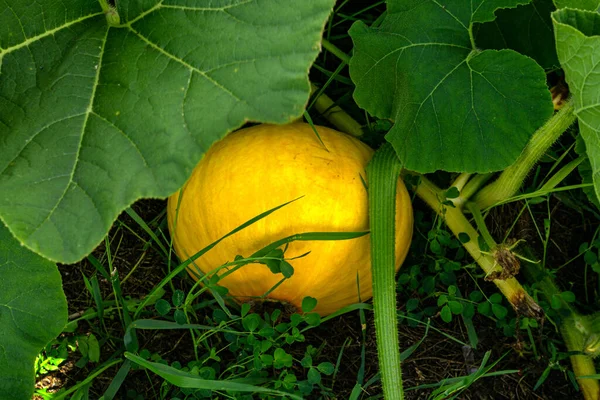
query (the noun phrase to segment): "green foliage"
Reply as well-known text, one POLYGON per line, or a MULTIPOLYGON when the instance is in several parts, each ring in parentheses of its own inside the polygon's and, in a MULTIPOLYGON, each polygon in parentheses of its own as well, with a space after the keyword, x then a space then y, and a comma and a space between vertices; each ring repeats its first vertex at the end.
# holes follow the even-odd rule
POLYGON ((48 343, 36 358, 35 365, 35 376, 37 377, 59 369, 62 363, 67 360, 69 351, 75 351, 76 346, 69 341, 67 337, 61 340, 55 339, 48 343))
POLYGON ((600 209, 600 203, 595 189, 593 177, 593 172, 591 164, 587 156, 587 152, 585 143, 580 134, 577 138, 576 145, 575 149, 578 154, 586 157, 584 161, 578 166, 578 171, 582 179, 582 183, 589 185, 582 189, 585 194, 590 202, 598 209, 600 209))
POLYGON ((511 49, 531 57, 541 66, 546 69, 553 69, 559 66, 554 40, 554 34, 550 13, 556 9, 552 0, 533 0, 528 4, 524 4, 512 9, 501 9, 496 11, 496 20, 482 24, 475 25, 474 30, 477 45, 485 49, 511 49))
POLYGON ((441 307, 440 314, 441 317, 444 322, 448 323, 452 321, 452 315, 460 315, 464 313, 464 308, 462 303, 459 298, 455 297, 456 293, 456 286, 452 285, 448 287, 448 295, 444 294, 440 295, 437 302, 438 307, 441 307))
MULTIPOLYGON (((160 398, 169 398, 181 396, 191 399, 214 398, 215 391, 224 390, 235 390, 234 386, 228 389, 228 382, 254 382, 263 384, 261 391, 268 393, 275 390, 299 396, 305 396, 317 391, 328 394, 329 389, 323 385, 322 377, 331 375, 334 371, 334 365, 330 362, 324 361, 315 364, 313 360, 320 358, 319 349, 307 345, 303 358, 298 362, 287 349, 305 342, 303 333, 307 328, 319 326, 320 321, 313 318, 313 314, 292 314, 285 320, 280 309, 260 314, 249 312, 250 305, 243 305, 241 316, 230 315, 217 308, 212 311, 212 317, 205 319, 208 332, 197 339, 205 351, 197 360, 188 362, 185 366, 178 362, 174 362, 169 365, 158 353, 152 353, 147 349, 142 349, 138 356, 126 355, 138 365, 151 369, 172 384, 163 385, 160 398), (221 380, 220 387, 211 388, 204 380, 216 381, 217 377, 221 380), (185 372, 186 382, 176 379, 180 375, 178 371, 185 372), (220 348, 215 346, 224 341, 228 344, 220 348), (158 367, 159 363, 167 367, 158 367), (140 360, 145 360, 151 363, 145 363, 140 360), (304 372, 298 375, 299 369, 304 372)), ((312 303, 314 299, 306 298, 304 304, 312 303)))
POLYGON ((584 142, 591 165, 591 174, 594 185, 596 197, 600 197, 600 141, 598 133, 600 132, 600 98, 597 93, 600 85, 600 66, 594 59, 600 51, 600 13, 565 9, 553 13, 553 21, 556 34, 556 43, 558 56, 575 103, 575 112, 578 118, 580 135, 584 142))
POLYGON ((588 10, 593 11, 597 10, 600 6, 600 1, 596 0, 554 0, 554 4, 555 4, 557 8, 561 9, 562 8, 571 8, 583 10, 588 10))
POLYGON ((534 60, 510 50, 477 50, 473 35, 473 24, 494 20, 494 10, 505 7, 512 7, 527 1, 509 0, 498 2, 461 2, 443 5, 437 2, 410 2, 394 0, 388 2, 388 13, 379 26, 370 28, 360 21, 356 22, 349 31, 355 45, 350 67, 351 76, 356 85, 354 96, 358 105, 379 118, 391 118, 396 122, 386 137, 393 146, 406 168, 420 172, 432 172, 438 170, 469 172, 488 172, 505 168, 517 158, 533 132, 551 115, 552 109, 543 71, 534 60))
MULTIPOLYGON (((62 288, 62 281, 56 265, 31 252, 19 244, 4 225, 0 224, 0 398, 8 400, 31 398, 34 384, 34 362, 39 352, 63 330, 67 318, 67 304, 62 288)), ((37 366, 47 370, 58 362, 59 354, 54 360, 37 366)))
MULTIPOLYGON (((498 328, 502 330, 506 336, 514 336, 516 323, 512 312, 507 308, 505 299, 498 293, 493 293, 487 297, 480 289, 467 292, 463 295, 459 289, 459 277, 464 277, 466 272, 473 274, 473 265, 469 263, 459 238, 454 237, 439 224, 440 221, 428 221, 423 218, 423 214, 418 211, 415 216, 417 230, 426 231, 428 242, 424 242, 418 235, 412 243, 411 254, 425 254, 422 263, 403 267, 398 275, 397 288, 400 294, 407 297, 404 310, 399 314, 408 318, 404 319, 408 325, 413 327, 426 319, 437 316, 445 323, 451 322, 459 315, 467 326, 472 325, 471 319, 477 314, 493 320, 498 328)), ((420 259, 410 259, 416 263, 420 259)))
POLYGON ((500 9, 495 12, 496 20, 474 25, 475 40, 478 46, 485 49, 511 49, 533 58, 539 65, 548 70, 560 68, 556 50, 551 13, 558 8, 575 8, 585 10, 596 10, 600 4, 597 0, 534 0, 527 4, 523 4, 511 9, 500 9))
POLYGON ((86 0, 24 2, 9 0, 0 13, 0 166, 0 218, 17 238, 28 247, 52 260, 74 262, 88 254, 101 240, 119 213, 139 197, 167 197, 183 184, 202 155, 215 140, 249 120, 277 123, 288 122, 301 115, 309 94, 307 71, 317 54, 324 22, 331 10, 334 0, 316 0, 294 4, 284 0, 226 2, 199 7, 182 0, 168 1, 119 1, 120 25, 109 25, 98 2, 86 0), (81 221, 88 221, 82 230, 81 221))
POLYGON ((569 354, 565 352, 558 351, 554 343, 548 341, 547 346, 550 356, 548 360, 548 364, 536 382, 534 388, 536 390, 546 381, 550 374, 551 370, 557 370, 563 372, 571 381, 576 388, 578 388, 573 372, 567 369, 566 365, 564 365, 569 356, 569 354))

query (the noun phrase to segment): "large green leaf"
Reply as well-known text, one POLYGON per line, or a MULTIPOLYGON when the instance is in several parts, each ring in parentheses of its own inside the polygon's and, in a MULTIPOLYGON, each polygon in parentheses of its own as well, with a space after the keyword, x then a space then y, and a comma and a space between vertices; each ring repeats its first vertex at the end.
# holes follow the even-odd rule
POLYGON ((600 52, 600 13, 568 9, 563 9, 552 14, 555 31, 558 56, 575 105, 575 112, 578 118, 580 134, 584 141, 591 167, 592 178, 596 195, 600 199, 600 64, 599 60, 600 52))
POLYGON ((34 362, 37 355, 46 344, 60 333, 64 327, 67 319, 67 305, 65 296, 62 290, 62 281, 56 265, 31 252, 25 248, 13 237, 5 226, 0 223, 0 389, 0 398, 4 400, 32 398, 34 383, 34 362))
POLYGON ((551 69, 558 66, 551 16, 551 12, 556 9, 552 0, 534 0, 530 3, 510 9, 504 9, 496 11, 496 20, 475 25, 475 38, 477 46, 486 49, 512 49, 522 54, 532 57, 545 69, 551 69))
POLYGON ((476 24, 474 28, 476 43, 478 47, 489 49, 503 49, 508 48, 533 58, 545 69, 553 69, 559 66, 554 37, 554 33, 551 14, 557 8, 563 8, 568 7, 589 10, 597 10, 600 4, 600 0, 533 0, 528 4, 521 5, 515 8, 496 10, 496 20, 480 24, 476 24))
POLYGON ((214 141, 248 121, 285 123, 301 115, 309 94, 308 69, 319 51, 322 29, 333 5, 334 0, 308 0, 297 2, 286 0, 139 0, 119 1, 121 26, 109 26, 100 6, 90 0, 40 1, 3 0, 0 8, 0 217, 18 239, 28 247, 52 260, 74 262, 90 252, 106 233, 120 211, 137 199, 144 197, 167 197, 182 185, 202 155, 214 141))
POLYGON ((477 50, 473 38, 473 24, 493 20, 495 10, 504 7, 512 7, 528 1, 511 0, 497 1, 473 1, 389 0, 387 15, 379 27, 371 29, 361 22, 354 23, 350 32, 356 47, 350 65, 351 76, 356 85, 355 98, 358 104, 377 117, 394 119, 395 123, 387 137, 407 168, 421 172, 430 172, 440 169, 452 171, 485 172, 506 168, 518 157, 531 135, 552 114, 552 105, 543 70, 535 61, 512 50, 477 50))
MULTIPOLYGON (((596 194, 596 190, 593 184, 593 172, 591 164, 587 157, 577 168, 580 175, 583 183, 590 186, 586 186, 582 189, 585 194, 592 204, 596 206, 596 208, 600 210, 600 204, 598 196, 596 194)), ((587 152, 585 144, 581 135, 577 136, 575 149, 576 153, 580 155, 587 155, 587 152)))
POLYGON ((565 8, 573 8, 583 10, 588 10, 593 11, 597 10, 600 5, 600 1, 596 0, 554 0, 554 3, 558 9, 565 8))

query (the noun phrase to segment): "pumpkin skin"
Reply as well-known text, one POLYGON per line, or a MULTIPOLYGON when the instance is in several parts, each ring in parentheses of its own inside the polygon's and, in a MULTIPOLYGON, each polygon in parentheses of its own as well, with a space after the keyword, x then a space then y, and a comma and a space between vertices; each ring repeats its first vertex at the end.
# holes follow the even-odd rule
MULTIPOLYGON (((282 126, 263 124, 233 132, 213 145, 196 167, 183 189, 170 197, 168 204, 168 221, 176 253, 181 260, 185 260, 243 223, 270 209, 294 199, 298 199, 222 241, 187 267, 207 273, 240 255, 247 257, 278 239, 302 232, 355 232, 368 230, 368 195, 362 179, 366 180, 365 168, 374 151, 355 138, 325 127, 316 127, 325 149, 308 123, 294 123, 282 126), (175 223, 180 193, 182 197, 175 223)), ((372 297, 370 250, 370 234, 355 239, 332 241, 296 241, 289 244, 284 256, 294 268, 294 275, 269 294, 268 298, 290 304, 300 310, 303 297, 310 296, 319 300, 314 312, 327 316, 343 307, 372 297), (309 252, 305 257, 288 260, 309 252)), ((230 295, 240 302, 253 300, 267 292, 283 278, 282 274, 273 274, 265 264, 247 264, 218 282, 220 286, 228 287, 230 295)), ((396 206, 396 271, 408 252, 412 234, 413 218, 411 200, 402 179, 398 180, 396 206)))

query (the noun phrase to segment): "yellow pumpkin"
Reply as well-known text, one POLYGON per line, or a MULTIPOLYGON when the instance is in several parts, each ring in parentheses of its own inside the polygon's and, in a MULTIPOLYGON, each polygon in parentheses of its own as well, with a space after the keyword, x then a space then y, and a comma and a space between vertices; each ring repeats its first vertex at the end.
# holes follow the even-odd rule
MULTIPOLYGON (((205 274, 240 255, 246 257, 279 239, 303 232, 355 232, 369 230, 365 167, 373 154, 373 150, 355 138, 325 127, 316 127, 323 145, 310 125, 302 122, 282 126, 262 124, 234 132, 214 144, 199 163, 183 189, 170 197, 168 204, 168 221, 176 253, 181 260, 185 260, 243 223, 268 210, 294 199, 298 199, 246 228, 225 239, 190 265, 190 269, 199 269, 205 274)), ((300 309, 303 297, 310 296, 319 300, 314 311, 325 316, 349 304, 369 299, 372 295, 369 234, 358 238, 334 241, 297 241, 290 243, 285 252, 285 257, 294 268, 294 274, 267 296, 300 309), (308 252, 306 256, 289 260, 308 252)), ((219 285, 227 287, 230 295, 240 302, 255 300, 267 292, 283 278, 281 273, 274 274, 265 264, 248 264, 220 280, 219 285)), ((396 267, 400 267, 407 253, 411 240, 413 220, 411 200, 403 182, 399 178, 396 207, 396 267)))

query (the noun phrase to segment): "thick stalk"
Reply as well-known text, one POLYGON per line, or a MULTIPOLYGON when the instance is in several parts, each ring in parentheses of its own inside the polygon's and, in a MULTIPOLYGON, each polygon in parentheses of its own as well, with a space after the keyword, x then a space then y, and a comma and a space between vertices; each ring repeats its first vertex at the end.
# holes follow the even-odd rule
POLYGON ((461 192, 472 176, 472 174, 470 173, 461 173, 454 181, 451 185, 451 187, 455 187, 461 192))
MULTIPOLYGON (((316 110, 338 129, 343 132, 350 134, 353 136, 358 137, 363 134, 362 126, 345 112, 339 106, 335 105, 334 101, 325 94, 323 92, 315 101, 314 106, 316 110)), ((319 89, 313 84, 311 84, 311 89, 313 93, 319 89)))
POLYGON ((468 181, 460 193, 459 201, 458 201, 461 205, 468 201, 471 197, 475 195, 479 190, 488 180, 492 178, 493 173, 489 173, 485 174, 478 174, 473 177, 470 181, 468 181))
MULTIPOLYGON (((586 400, 596 400, 600 399, 600 386, 597 379, 583 378, 578 377, 585 376, 596 375, 596 371, 593 359, 589 356, 583 354, 571 355, 570 360, 572 365, 574 374, 586 400)), ((581 351, 584 343, 582 334, 576 329, 577 323, 576 318, 566 319, 560 324, 560 330, 568 350, 571 351, 581 351)))
MULTIPOLYGON (((444 197, 441 190, 421 175, 421 183, 417 190, 417 195, 423 199, 433 210, 445 219, 449 227, 457 237, 461 232, 468 233, 471 240, 463 245, 484 271, 488 275, 495 271, 501 271, 491 254, 483 254, 479 248, 477 239, 479 235, 466 218, 460 208, 443 207, 440 200, 444 197)), ((504 280, 497 279, 493 281, 509 301, 515 310, 523 315, 534 317, 538 317, 541 312, 540 308, 514 277, 504 280)), ((461 195, 457 200, 466 200, 484 183, 490 178, 490 174, 476 176, 466 183, 461 195)), ((338 115, 336 126, 345 131, 342 127, 352 123, 339 124, 343 121, 353 121, 352 117, 342 110, 338 115)), ((315 105, 322 101, 318 98, 315 105)), ((378 295, 375 289, 374 296, 378 295)), ((461 178, 461 184, 465 179, 461 178)))
POLYGON ((482 211, 483 210, 509 198, 516 194, 522 185, 524 180, 533 167, 550 147, 556 142, 561 135, 576 119, 572 100, 565 102, 561 109, 540 128, 536 131, 519 157, 514 163, 502 172, 498 179, 481 190, 474 198, 474 200, 482 211))
POLYGON ((376 339, 384 398, 388 400, 400 400, 404 398, 400 362, 400 353, 398 337, 396 301, 395 264, 395 210, 397 181, 401 170, 401 164, 394 150, 390 144, 385 144, 376 153, 367 167, 370 227, 371 235, 371 249, 373 292, 373 302, 375 322, 376 339))
MULTIPOLYGON (((421 182, 417 189, 417 195, 423 200, 439 215, 445 220, 446 224, 457 238, 461 233, 466 233, 469 237, 469 241, 463 244, 463 246, 487 275, 502 270, 491 254, 483 253, 479 246, 478 239, 479 235, 459 208, 444 206, 440 200, 444 198, 442 190, 437 187, 423 176, 421 176, 421 182)), ((528 294, 515 278, 512 277, 507 279, 494 279, 493 281, 508 300, 518 314, 536 318, 541 315, 541 309, 537 304, 528 294)))
MULTIPOLYGON (((595 343, 593 339, 597 338, 594 322, 595 316, 588 317, 579 315, 571 305, 561 299, 561 308, 565 313, 559 324, 559 329, 569 352, 594 353, 595 349, 591 348, 595 343)), ((583 378, 579 377, 596 375, 596 370, 592 357, 586 354, 578 354, 570 356, 574 373, 586 400, 600 400, 600 385, 597 379, 583 378)), ((557 296, 560 296, 561 292, 549 275, 536 264, 523 261, 523 271, 527 279, 537 287, 549 303, 557 296)), ((527 257, 532 257, 531 251, 526 247, 524 252, 527 257)))

